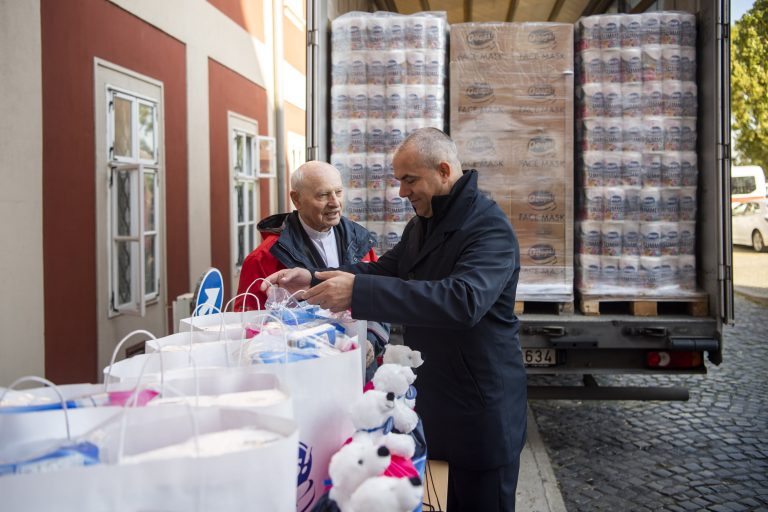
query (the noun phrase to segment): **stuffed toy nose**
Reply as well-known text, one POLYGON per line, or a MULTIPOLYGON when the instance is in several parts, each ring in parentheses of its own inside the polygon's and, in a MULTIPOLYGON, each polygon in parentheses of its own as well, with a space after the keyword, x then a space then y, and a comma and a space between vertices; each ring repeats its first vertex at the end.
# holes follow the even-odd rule
POLYGON ((385 457, 391 454, 390 453, 389 449, 385 446, 382 446, 378 448, 377 453, 379 456, 384 457, 385 457))

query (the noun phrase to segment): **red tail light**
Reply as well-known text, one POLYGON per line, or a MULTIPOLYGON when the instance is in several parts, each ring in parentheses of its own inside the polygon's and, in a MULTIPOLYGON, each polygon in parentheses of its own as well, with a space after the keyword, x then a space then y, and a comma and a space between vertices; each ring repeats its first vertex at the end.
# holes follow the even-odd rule
POLYGON ((701 366, 702 362, 702 356, 701 352, 689 351, 651 351, 646 354, 646 361, 648 366, 652 368, 693 368, 701 366))

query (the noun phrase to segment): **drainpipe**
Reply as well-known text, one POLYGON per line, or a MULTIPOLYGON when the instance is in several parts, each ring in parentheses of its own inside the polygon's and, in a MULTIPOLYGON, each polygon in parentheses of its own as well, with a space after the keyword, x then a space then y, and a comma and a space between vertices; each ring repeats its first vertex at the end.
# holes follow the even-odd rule
POLYGON ((286 159, 285 140, 286 136, 284 115, 283 84, 284 45, 283 32, 283 25, 284 9, 282 0, 273 0, 273 81, 273 89, 275 124, 275 139, 278 213, 286 211, 286 199, 287 195, 286 182, 286 159))

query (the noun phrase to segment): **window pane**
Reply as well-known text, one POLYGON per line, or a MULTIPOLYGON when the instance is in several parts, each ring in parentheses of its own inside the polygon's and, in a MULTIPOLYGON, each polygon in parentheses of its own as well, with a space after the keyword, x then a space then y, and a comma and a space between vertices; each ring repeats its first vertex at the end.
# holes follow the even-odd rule
POLYGON ((114 143, 113 152, 114 156, 132 157, 132 101, 114 96, 114 143))
POLYGON ((139 141, 140 145, 139 152, 139 158, 149 160, 156 160, 155 151, 156 145, 154 107, 150 105, 143 104, 139 104, 138 110, 139 112, 139 141))
POLYGON ((144 176, 144 228, 145 231, 154 231, 156 228, 156 199, 155 195, 156 189, 156 173, 145 173, 144 176))
POLYGON ((254 228, 254 224, 252 224, 254 223, 248 224, 248 243, 247 252, 250 253, 254 248, 255 250, 254 228))
POLYGON ((157 292, 156 279, 156 251, 155 247, 156 235, 147 235, 145 238, 145 295, 153 294, 157 292))
POLYGON ((749 194, 754 192, 757 188, 755 178, 753 177, 746 176, 744 177, 732 177, 731 182, 732 194, 749 194))
POLYGON ((242 135, 236 133, 235 140, 235 174, 240 174, 243 172, 244 144, 244 139, 242 135))
POLYGON ((260 148, 259 153, 260 162, 259 163, 259 172, 262 174, 267 174, 271 175, 276 172, 275 143, 272 138, 261 137, 259 141, 260 148))
POLYGON ((250 176, 254 175, 253 166, 254 168, 253 159, 253 137, 249 136, 246 139, 245 148, 246 154, 246 158, 244 162, 245 167, 244 172, 246 175, 250 176))
POLYGON ((254 218, 254 199, 255 195, 254 190, 254 182, 250 182, 248 185, 247 196, 248 194, 248 220, 253 222, 254 218))
POLYGON ((245 242, 244 238, 245 234, 245 230, 244 226, 238 226, 238 247, 237 245, 238 256, 236 266, 242 266, 245 256, 245 242))
POLYGON ((237 222, 243 223, 245 216, 244 211, 244 197, 243 199, 244 191, 244 187, 243 183, 235 183, 235 190, 237 209, 237 222))
POLYGON ((118 236, 131 236, 131 212, 130 208, 131 198, 131 173, 128 171, 116 171, 115 174, 116 179, 114 185, 116 188, 116 206, 115 213, 118 236))
POLYGON ((131 256, 130 242, 116 242, 117 272, 117 285, 118 289, 117 305, 130 303, 132 299, 132 279, 131 256))

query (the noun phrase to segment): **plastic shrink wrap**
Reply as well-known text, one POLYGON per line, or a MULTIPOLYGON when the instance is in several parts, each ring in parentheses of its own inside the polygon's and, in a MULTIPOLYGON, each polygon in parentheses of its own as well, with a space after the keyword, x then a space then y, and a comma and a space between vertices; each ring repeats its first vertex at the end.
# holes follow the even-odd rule
POLYGON ((695 229, 698 174, 696 147, 696 27, 694 15, 680 12, 650 12, 636 15, 603 15, 582 18, 576 25, 576 104, 577 290, 586 296, 647 297, 683 296, 696 292, 695 229))
POLYGON ((424 12, 406 16, 385 12, 370 13, 350 12, 332 21, 331 90, 331 163, 341 171, 346 191, 344 213, 347 217, 366 226, 376 237, 376 249, 379 255, 392 248, 399 240, 405 225, 414 213, 407 199, 398 197, 399 186, 391 168, 391 156, 395 149, 412 130, 428 126, 445 130, 447 59, 447 25, 445 12, 424 12))
POLYGON ((456 141, 463 167, 479 171, 479 188, 496 201, 509 218, 516 231, 520 243, 521 269, 517 294, 518 301, 573 301, 573 94, 573 25, 557 23, 466 23, 451 25, 450 84, 450 106, 451 136, 456 141))

